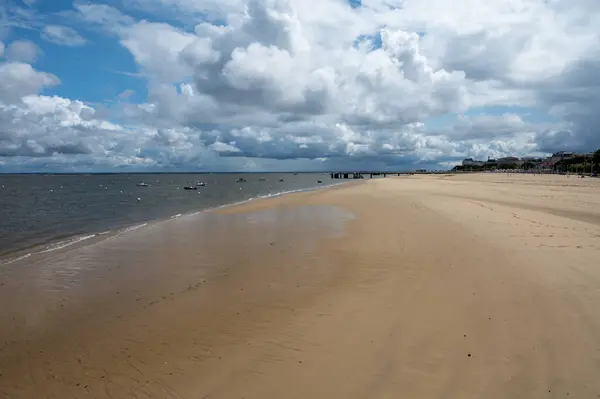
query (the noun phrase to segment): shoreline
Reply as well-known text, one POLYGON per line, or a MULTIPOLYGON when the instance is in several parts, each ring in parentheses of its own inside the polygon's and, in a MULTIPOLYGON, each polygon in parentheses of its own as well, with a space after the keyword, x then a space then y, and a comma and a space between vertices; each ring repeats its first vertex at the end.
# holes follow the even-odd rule
POLYGON ((600 360, 600 318, 596 310, 600 300, 600 271, 597 267, 600 231, 600 184, 556 178, 470 175, 376 179, 315 191, 248 202, 145 229, 121 238, 51 257, 38 267, 18 268, 4 277, 0 300, 6 304, 0 314, 0 342, 8 342, 0 351, 0 392, 10 397, 61 397, 100 398, 131 396, 230 399, 333 397, 505 398, 594 397, 600 393, 600 385, 596 377, 600 360))
POLYGON ((193 216, 203 212, 213 212, 232 207, 238 206, 255 201, 265 200, 291 194, 321 190, 340 186, 354 182, 346 181, 344 182, 336 183, 300 189, 290 190, 268 194, 240 201, 200 209, 195 211, 175 214, 165 218, 158 218, 145 220, 132 225, 124 225, 108 230, 104 230, 97 232, 83 232, 70 235, 64 235, 52 238, 42 243, 22 248, 16 248, 8 251, 0 255, 0 268, 34 257, 65 249, 75 249, 85 245, 93 245, 104 240, 117 237, 141 228, 183 217, 193 216))

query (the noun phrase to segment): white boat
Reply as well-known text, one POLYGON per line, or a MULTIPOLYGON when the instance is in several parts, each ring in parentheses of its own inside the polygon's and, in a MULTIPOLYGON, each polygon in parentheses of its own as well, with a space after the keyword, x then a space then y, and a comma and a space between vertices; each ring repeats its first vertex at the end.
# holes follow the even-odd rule
POLYGON ((143 182, 139 182, 135 185, 138 187, 147 187, 150 185, 148 184, 143 182))
POLYGON ((202 187, 206 186, 206 183, 203 182, 199 182, 195 184, 197 185, 195 186, 202 187))

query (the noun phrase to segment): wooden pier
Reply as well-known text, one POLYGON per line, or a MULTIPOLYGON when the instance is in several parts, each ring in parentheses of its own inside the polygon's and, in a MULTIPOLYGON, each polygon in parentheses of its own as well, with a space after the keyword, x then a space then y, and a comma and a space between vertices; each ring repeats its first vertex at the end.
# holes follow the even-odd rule
MULTIPOLYGON (((366 172, 333 172, 329 174, 332 179, 363 179, 368 176, 368 178, 381 177, 386 177, 389 175, 395 175, 399 176, 404 175, 414 175, 416 172, 366 172)), ((416 173, 424 173, 424 171, 419 171, 416 173)))
POLYGON ((331 179, 362 179, 366 177, 364 176, 369 176, 369 178, 373 178, 375 176, 381 176, 386 177, 390 173, 384 172, 334 172, 330 173, 331 179))

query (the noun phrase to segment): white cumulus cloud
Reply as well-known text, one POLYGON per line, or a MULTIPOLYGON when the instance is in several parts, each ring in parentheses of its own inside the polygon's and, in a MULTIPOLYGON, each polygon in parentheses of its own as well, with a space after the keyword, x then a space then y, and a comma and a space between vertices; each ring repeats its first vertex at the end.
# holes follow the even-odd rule
POLYGON ((43 28, 42 35, 43 38, 48 41, 55 44, 67 46, 79 46, 84 45, 87 41, 77 31, 72 28, 67 26, 53 25, 48 25, 43 28))
POLYGON ((39 49, 36 44, 28 40, 15 40, 9 44, 5 51, 6 53, 6 58, 11 61, 28 63, 30 64, 35 62, 39 54, 39 49))
POLYGON ((8 62, 0 64, 0 103, 9 104, 20 101, 25 96, 37 93, 44 88, 57 85, 60 81, 55 75, 37 71, 29 64, 17 62, 8 62))

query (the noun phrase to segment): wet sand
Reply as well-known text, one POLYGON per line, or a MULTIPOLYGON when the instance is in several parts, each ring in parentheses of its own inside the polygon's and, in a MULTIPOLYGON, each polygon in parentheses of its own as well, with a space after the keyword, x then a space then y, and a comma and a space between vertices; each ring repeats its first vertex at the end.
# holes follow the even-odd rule
POLYGON ((475 174, 455 176, 416 176, 382 179, 335 188, 274 198, 163 222, 89 245, 57 251, 43 258, 12 263, 0 271, 0 398, 436 398, 590 398, 600 396, 600 180, 570 177, 475 174))

